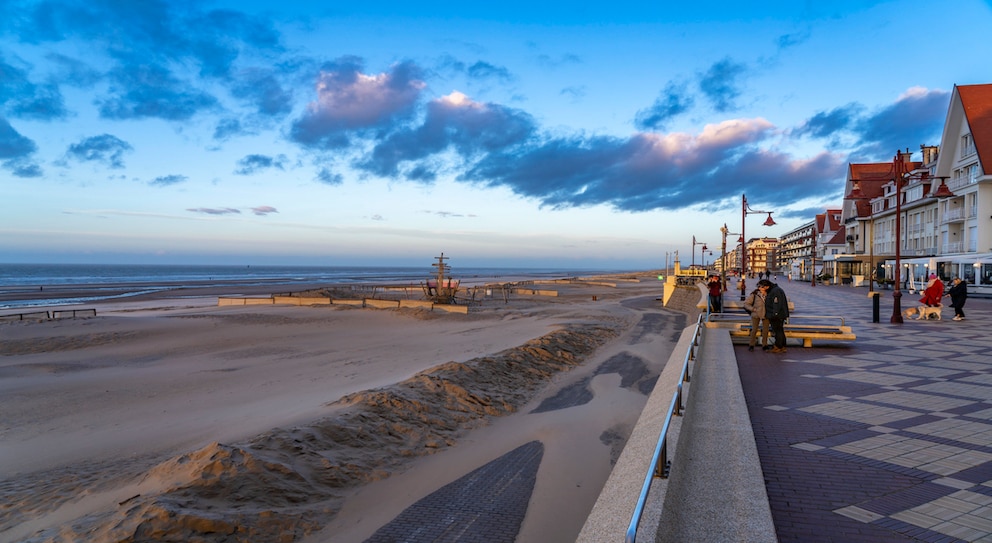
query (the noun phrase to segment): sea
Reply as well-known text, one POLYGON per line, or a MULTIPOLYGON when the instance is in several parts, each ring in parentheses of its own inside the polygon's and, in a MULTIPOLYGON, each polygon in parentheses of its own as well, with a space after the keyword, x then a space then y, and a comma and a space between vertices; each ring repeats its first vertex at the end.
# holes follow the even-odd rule
MULTIPOLYGON (((286 286, 289 292, 294 285, 403 284, 416 284, 436 274, 436 269, 429 267, 335 266, 326 267, 292 266, 166 265, 53 264, 0 264, 0 310, 45 305, 62 305, 131 297, 139 295, 183 288, 250 286, 286 286), (66 297, 59 297, 58 292, 68 293, 66 297), (85 296, 77 295, 84 290, 85 296)), ((474 277, 496 278, 507 277, 551 278, 620 273, 630 270, 606 270, 584 269, 457 267, 450 270, 451 277, 464 280, 474 277)))

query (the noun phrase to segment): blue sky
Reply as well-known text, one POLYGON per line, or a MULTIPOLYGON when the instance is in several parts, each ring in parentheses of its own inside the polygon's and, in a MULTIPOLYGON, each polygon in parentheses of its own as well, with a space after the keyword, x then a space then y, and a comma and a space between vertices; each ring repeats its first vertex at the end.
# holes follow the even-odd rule
POLYGON ((375 3, 224 1, 0 1, 0 262, 191 263, 353 265, 425 265, 443 251, 455 266, 537 266, 648 269, 661 267, 674 250, 688 263, 692 237, 718 248, 722 224, 739 231, 742 193, 755 209, 773 210, 778 226, 765 228, 759 215, 748 218, 747 236, 779 235, 840 202, 847 162, 888 161, 898 150, 938 143, 953 85, 990 83, 992 43, 976 30, 992 28, 992 2, 979 0, 826 2, 689 2, 676 6, 645 2, 543 3, 511 1, 483 7, 445 3, 375 3))

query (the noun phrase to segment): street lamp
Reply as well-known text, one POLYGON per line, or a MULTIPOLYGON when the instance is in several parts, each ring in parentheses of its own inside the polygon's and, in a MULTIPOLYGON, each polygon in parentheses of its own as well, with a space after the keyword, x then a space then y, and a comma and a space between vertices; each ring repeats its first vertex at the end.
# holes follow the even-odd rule
POLYGON ((741 288, 740 301, 744 301, 746 297, 745 276, 746 278, 746 242, 745 229, 746 217, 748 214, 763 213, 768 213, 767 220, 763 223, 766 226, 771 226, 776 224, 771 215, 774 213, 769 211, 755 210, 751 209, 747 202, 746 195, 742 194, 742 227, 741 238, 742 242, 741 273, 741 280, 740 284, 741 288))
POLYGON ((726 274, 727 236, 730 235, 740 235, 735 233, 729 232, 726 222, 720 229, 722 235, 721 254, 721 284, 725 291, 727 283, 726 274))
MULTIPOLYGON (((901 311, 901 298, 902 294, 900 288, 901 279, 900 275, 901 267, 901 207, 903 183, 915 178, 924 179, 929 177, 929 171, 924 171, 916 174, 906 171, 906 164, 909 160, 910 154, 907 149, 907 153, 898 151, 893 160, 893 173, 896 192, 895 241, 895 258, 893 304, 893 312, 889 323, 900 324, 904 323, 901 311)), ((940 177, 941 184, 931 196, 937 198, 954 197, 953 193, 947 188, 945 183, 946 177, 940 177)))
POLYGON ((701 252, 708 249, 704 242, 698 242, 693 234, 692 243, 692 249, 691 268, 695 267, 694 266, 694 252, 696 244, 702 245, 701 252))

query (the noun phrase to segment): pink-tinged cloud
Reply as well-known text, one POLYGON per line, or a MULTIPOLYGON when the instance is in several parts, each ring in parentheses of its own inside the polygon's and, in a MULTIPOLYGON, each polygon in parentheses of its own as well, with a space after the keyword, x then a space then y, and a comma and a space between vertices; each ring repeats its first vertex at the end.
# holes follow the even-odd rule
POLYGON ((267 215, 271 213, 278 213, 277 209, 271 206, 259 206, 251 208, 252 213, 259 216, 263 216, 267 215))
POLYGON ((384 127, 399 119, 407 117, 411 114, 425 86, 417 66, 409 62, 394 65, 388 72, 370 75, 362 72, 360 60, 353 57, 345 57, 323 67, 316 83, 317 98, 308 104, 306 111, 294 124, 292 131, 293 139, 305 145, 319 147, 334 148, 346 145, 350 142, 351 132, 360 132, 367 129, 384 127))

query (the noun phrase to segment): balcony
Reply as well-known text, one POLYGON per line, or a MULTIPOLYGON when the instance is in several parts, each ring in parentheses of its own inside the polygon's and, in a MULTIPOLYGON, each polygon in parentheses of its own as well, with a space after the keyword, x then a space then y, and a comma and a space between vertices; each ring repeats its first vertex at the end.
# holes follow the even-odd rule
POLYGON ((959 222, 963 222, 965 219, 964 212, 963 208, 948 209, 941 217, 941 223, 943 224, 959 222))

